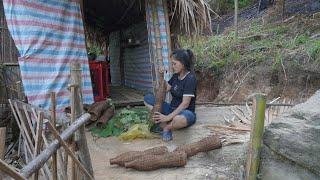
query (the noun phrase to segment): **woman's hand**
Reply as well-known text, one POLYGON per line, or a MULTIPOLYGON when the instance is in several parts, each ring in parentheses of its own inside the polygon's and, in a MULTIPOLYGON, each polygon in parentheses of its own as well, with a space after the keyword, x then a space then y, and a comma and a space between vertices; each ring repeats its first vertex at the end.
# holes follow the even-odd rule
POLYGON ((155 112, 152 118, 155 123, 167 122, 171 120, 170 116, 164 115, 159 112, 155 112))

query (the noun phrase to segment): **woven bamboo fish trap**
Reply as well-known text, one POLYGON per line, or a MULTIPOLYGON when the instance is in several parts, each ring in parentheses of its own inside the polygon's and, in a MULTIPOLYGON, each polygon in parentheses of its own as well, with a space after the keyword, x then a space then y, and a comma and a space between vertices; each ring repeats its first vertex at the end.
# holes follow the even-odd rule
POLYGON ((126 162, 129 162, 139 158, 143 156, 150 155, 162 155, 169 152, 166 146, 158 146, 160 147, 156 147, 149 149, 148 149, 144 151, 131 151, 123 153, 114 158, 110 159, 110 163, 111 165, 116 164, 120 166, 124 166, 126 162))
POLYGON ((184 152, 181 151, 177 152, 173 152, 167 153, 163 155, 148 155, 142 156, 139 158, 133 161, 125 163, 125 167, 127 168, 131 168, 142 171, 148 171, 155 170, 160 168, 164 168, 181 167, 186 165, 187 161, 187 154, 184 152))
POLYGON ((205 138, 204 138, 199 141, 190 144, 182 145, 180 146, 175 149, 174 152, 178 152, 181 151, 186 152, 187 156, 190 157, 195 155, 200 152, 206 152, 223 147, 220 139, 218 136, 210 136, 205 138))

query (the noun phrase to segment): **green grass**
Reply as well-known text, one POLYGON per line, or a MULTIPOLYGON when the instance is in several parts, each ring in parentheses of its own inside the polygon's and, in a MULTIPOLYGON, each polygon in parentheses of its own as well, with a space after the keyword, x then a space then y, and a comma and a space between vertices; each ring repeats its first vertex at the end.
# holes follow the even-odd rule
POLYGON ((191 49, 196 56, 195 69, 208 69, 219 75, 225 71, 226 67, 252 63, 252 62, 269 64, 272 69, 281 68, 281 61, 287 65, 300 66, 307 62, 309 63, 314 62, 320 64, 320 40, 310 38, 310 33, 304 29, 306 26, 310 29, 318 29, 313 26, 320 27, 320 24, 314 23, 320 21, 320 20, 311 20, 304 16, 304 19, 298 18, 291 23, 275 24, 271 24, 263 25, 259 20, 255 19, 248 25, 244 28, 240 29, 239 33, 239 37, 247 37, 255 35, 268 35, 261 39, 257 39, 251 38, 235 40, 233 31, 231 31, 227 34, 216 36, 210 36, 193 38, 185 37, 179 37, 179 42, 182 48, 191 49), (300 57, 304 58, 308 57, 308 61, 302 61, 300 57))

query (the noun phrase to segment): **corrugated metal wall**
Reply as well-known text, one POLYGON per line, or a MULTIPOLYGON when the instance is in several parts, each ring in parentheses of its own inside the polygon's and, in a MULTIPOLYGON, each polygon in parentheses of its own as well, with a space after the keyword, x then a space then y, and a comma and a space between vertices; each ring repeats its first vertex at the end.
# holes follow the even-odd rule
POLYGON ((111 84, 117 86, 121 85, 121 81, 120 64, 120 32, 118 31, 111 33, 109 37, 109 52, 110 64, 110 68, 111 84))
POLYGON ((145 22, 143 22, 132 26, 124 31, 123 35, 125 40, 127 37, 132 36, 137 40, 139 40, 141 44, 139 46, 128 48, 130 47, 124 48, 124 75, 125 85, 136 89, 145 90, 152 90, 152 69, 150 61, 149 45, 148 41, 148 37, 147 26, 145 22))

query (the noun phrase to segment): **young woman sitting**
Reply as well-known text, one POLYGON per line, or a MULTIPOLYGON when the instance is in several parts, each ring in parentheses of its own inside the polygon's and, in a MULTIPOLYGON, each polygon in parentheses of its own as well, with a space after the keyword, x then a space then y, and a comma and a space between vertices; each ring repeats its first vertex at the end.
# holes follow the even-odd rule
MULTIPOLYGON (((171 55, 170 58, 175 72, 170 80, 166 82, 167 92, 171 91, 170 92, 172 96, 172 100, 170 104, 165 102, 162 106, 162 112, 156 112, 153 116, 153 121, 158 124, 162 130, 162 138, 164 141, 168 141, 172 140, 172 131, 175 130, 191 126, 196 122, 195 104, 196 98, 197 81, 194 73, 192 68, 193 66, 193 55, 192 51, 188 50, 174 50, 171 55)), ((155 103, 155 98, 153 94, 147 94, 144 98, 144 104, 151 110, 155 103)))

